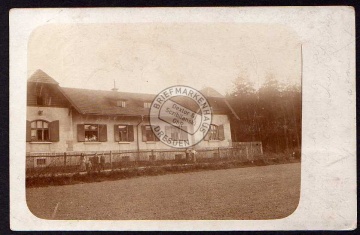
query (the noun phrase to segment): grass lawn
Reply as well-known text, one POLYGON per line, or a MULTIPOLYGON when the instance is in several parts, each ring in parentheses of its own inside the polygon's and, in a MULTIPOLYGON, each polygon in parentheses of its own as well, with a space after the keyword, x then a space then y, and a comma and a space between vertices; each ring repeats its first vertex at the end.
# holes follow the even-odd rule
POLYGON ((273 219, 286 217, 292 213, 298 205, 300 192, 300 162, 290 164, 272 165, 255 167, 205 171, 133 178, 128 179, 70 185, 33 188, 26 188, 28 206, 32 213, 38 217, 46 219, 71 219, 75 220, 86 219, 151 220, 157 219, 164 220, 204 220, 223 219, 228 220, 251 219, 273 219))

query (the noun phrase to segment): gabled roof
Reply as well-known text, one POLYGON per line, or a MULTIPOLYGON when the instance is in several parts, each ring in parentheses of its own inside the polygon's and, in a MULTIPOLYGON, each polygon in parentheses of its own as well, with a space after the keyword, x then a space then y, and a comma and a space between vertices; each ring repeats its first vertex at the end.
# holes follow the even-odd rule
POLYGON ((64 94, 69 100, 77 110, 78 112, 83 114, 104 115, 116 115, 135 116, 142 115, 144 116, 149 115, 149 108, 144 108, 144 102, 152 102, 156 95, 149 94, 135 93, 121 92, 111 91, 95 90, 72 88, 61 88, 64 94), (117 107, 117 100, 126 100, 126 107, 117 107))
POLYGON ((213 109, 213 113, 229 113, 229 109, 233 115, 239 120, 240 120, 238 116, 223 95, 222 95, 214 89, 210 87, 206 87, 200 91, 206 98, 207 96, 208 101, 213 109))
POLYGON ((53 84, 58 85, 59 83, 54 80, 54 79, 44 72, 41 70, 39 69, 35 71, 28 80, 28 82, 41 83, 53 84))
MULTIPOLYGON (((141 116, 148 116, 150 109, 144 107, 144 102, 152 102, 156 96, 155 94, 135 93, 112 91, 96 90, 73 88, 68 88, 57 86, 57 88, 66 98, 77 111, 82 114, 97 115, 108 115, 141 116), (126 101, 126 107, 118 107, 117 101, 122 100, 126 101)), ((212 108, 212 112, 215 114, 228 114, 233 113, 238 118, 237 116, 224 97, 214 89, 208 87, 201 90, 201 93, 206 97, 212 108)), ((59 85, 56 81, 47 74, 41 70, 37 70, 27 81, 31 83, 46 83, 59 85)), ((196 103, 184 97, 174 97, 172 100, 192 110, 196 110, 196 103)))
MULTIPOLYGON (((149 108, 144 108, 144 102, 152 102, 156 95, 154 94, 134 93, 110 91, 82 89, 74 88, 60 88, 65 96, 66 96, 79 113, 97 115, 113 115, 136 116, 142 115, 145 116, 149 115, 149 108), (126 100, 126 107, 117 107, 117 100, 126 100)), ((214 114, 225 114, 234 113, 229 105, 224 98, 208 97, 208 101, 214 114)), ((195 103, 188 102, 190 100, 183 97, 176 97, 173 100, 186 107, 195 110, 197 109, 193 107, 195 103)))

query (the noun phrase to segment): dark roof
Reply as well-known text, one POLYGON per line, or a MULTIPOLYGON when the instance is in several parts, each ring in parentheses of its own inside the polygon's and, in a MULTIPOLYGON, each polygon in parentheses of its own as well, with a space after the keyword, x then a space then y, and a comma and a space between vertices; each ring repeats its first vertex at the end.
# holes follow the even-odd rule
POLYGON ((144 102, 152 102, 153 98, 155 98, 155 95, 149 94, 134 93, 122 92, 111 91, 95 90, 72 88, 61 88, 64 94, 70 101, 77 110, 79 112, 83 114, 108 115, 123 115, 130 116, 145 115, 143 116, 149 115, 149 109, 144 107, 144 102), (126 107, 117 107, 117 100, 122 100, 126 101, 126 107))
MULTIPOLYGON (((145 116, 149 115, 149 109, 144 107, 144 102, 152 102, 156 95, 152 94, 122 92, 98 90, 94 90, 73 88, 61 88, 64 94, 78 111, 83 114, 106 115, 121 115, 132 116, 141 115, 145 116), (126 100, 126 107, 117 107, 117 100, 126 100)), ((232 111, 224 98, 208 97, 207 99, 211 106, 213 114, 230 114, 232 111)), ((189 99, 184 99, 184 97, 175 97, 173 100, 192 110, 196 110, 195 103, 189 102, 189 99)))
MULTIPOLYGON (((144 108, 144 102, 152 102, 156 96, 155 94, 135 93, 112 91, 96 90, 73 88, 66 88, 58 86, 56 87, 65 96, 78 112, 82 114, 99 115, 113 115, 136 116, 142 115, 145 116, 149 115, 149 108, 144 108), (117 101, 122 100, 126 101, 126 107, 117 107, 117 101)), ((237 117, 235 113, 222 95, 212 88, 207 87, 201 90, 201 93, 206 97, 212 108, 212 112, 215 114, 228 114, 233 113, 237 117)), ((34 82, 54 84, 59 85, 56 81, 44 72, 41 70, 37 70, 28 80, 28 82, 34 82)), ((198 108, 197 104, 193 101, 184 97, 174 97, 172 100, 194 111, 198 108)))
POLYGON ((44 72, 41 70, 39 69, 35 71, 28 80, 28 82, 41 83, 45 83, 58 85, 59 83, 54 80, 54 79, 44 72))

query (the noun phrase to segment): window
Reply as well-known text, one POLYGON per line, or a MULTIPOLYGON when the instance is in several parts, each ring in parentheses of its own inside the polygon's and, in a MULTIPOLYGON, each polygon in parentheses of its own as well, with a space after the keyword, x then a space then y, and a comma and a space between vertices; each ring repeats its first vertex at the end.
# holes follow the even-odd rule
POLYGON ((114 128, 115 141, 118 142, 133 142, 134 140, 134 130, 133 125, 129 125, 119 124, 120 125, 115 125, 114 128))
POLYGON ((55 142, 59 141, 59 122, 58 120, 51 122, 49 122, 45 120, 36 120, 32 121, 27 121, 26 137, 26 141, 29 142, 55 142))
POLYGON ((126 101, 124 100, 118 100, 117 102, 117 106, 120 107, 126 107, 126 101))
POLYGON ((98 140, 99 134, 98 129, 98 125, 96 124, 91 124, 87 125, 84 125, 85 133, 85 142, 89 142, 93 141, 97 142, 98 140))
POLYGON ((38 94, 37 99, 37 105, 44 105, 44 101, 43 96, 39 96, 38 94))
POLYGON ((155 135, 152 130, 151 128, 152 127, 148 125, 146 126, 145 127, 146 137, 146 141, 155 141, 155 135))
POLYGON ((45 165, 46 163, 46 159, 44 158, 40 158, 42 159, 38 159, 37 158, 36 163, 38 166, 41 165, 45 165))
POLYGON ((205 140, 221 140, 219 141, 225 140, 224 131, 224 125, 219 125, 219 126, 212 124, 211 124, 208 132, 204 139, 205 140))
POLYGON ((211 125, 209 131, 209 140, 217 140, 219 139, 218 130, 218 126, 214 125, 211 125))
POLYGON ((180 138, 180 130, 176 128, 172 128, 174 127, 170 128, 172 129, 171 134, 171 139, 175 140, 179 140, 180 138))
POLYGON ((150 141, 159 141, 159 140, 155 135, 153 132, 153 131, 150 125, 145 125, 143 126, 142 127, 142 138, 143 142, 150 141))
POLYGON ((38 95, 37 98, 37 105, 40 106, 51 106, 51 96, 38 95))
POLYGON ((81 142, 106 142, 107 140, 107 126, 103 124, 78 124, 77 127, 77 133, 78 141, 81 142))
POLYGON ((150 108, 151 106, 151 102, 144 102, 144 108, 150 108))
POLYGON ((31 121, 31 141, 49 141, 49 123, 46 121, 41 120, 31 121))
POLYGON ((35 158, 34 161, 35 161, 34 164, 35 167, 45 167, 49 164, 47 164, 47 159, 44 157, 40 157, 42 158, 35 158))
POLYGON ((129 161, 130 160, 130 156, 122 156, 121 161, 129 161))
POLYGON ((128 141, 128 129, 127 125, 119 125, 118 128, 119 137, 119 141, 128 141))
POLYGON ((41 86, 37 86, 36 95, 36 101, 38 106, 51 106, 51 97, 47 88, 42 85, 41 86))

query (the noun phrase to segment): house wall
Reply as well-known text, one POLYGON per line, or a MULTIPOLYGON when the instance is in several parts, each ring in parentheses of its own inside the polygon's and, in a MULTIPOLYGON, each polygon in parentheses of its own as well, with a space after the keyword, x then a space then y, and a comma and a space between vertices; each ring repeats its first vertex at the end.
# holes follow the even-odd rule
POLYGON ((73 115, 73 145, 74 151, 99 151, 122 150, 138 150, 137 138, 139 141, 139 149, 143 150, 160 149, 164 149, 168 148, 166 145, 159 141, 155 142, 143 142, 142 139, 141 125, 150 125, 148 120, 144 120, 142 121, 141 117, 136 118, 132 117, 120 117, 98 116, 82 115, 78 113, 74 112, 73 115), (77 124, 107 124, 107 142, 79 142, 77 139, 77 124), (114 135, 114 126, 119 124, 134 125, 134 142, 116 142, 114 135))
MULTIPOLYGON (((149 121, 145 119, 141 121, 141 117, 136 118, 132 117, 116 117, 104 116, 82 115, 75 111, 69 112, 69 108, 37 107, 27 107, 27 120, 30 121, 41 119, 51 122, 52 121, 59 120, 59 142, 46 143, 36 142, 26 142, 26 148, 27 152, 54 152, 77 151, 97 151, 132 150, 136 151, 139 147, 140 150, 163 149, 168 149, 169 147, 160 141, 150 142, 146 142, 142 141, 142 136, 141 125, 149 125, 149 121), (107 124, 107 142, 79 142, 77 138, 77 124, 107 124), (116 142, 114 136, 114 124, 125 124, 134 126, 134 142, 116 142), (44 111, 41 116, 37 115, 39 110, 44 111), (139 141, 137 145, 137 140, 139 141)), ((231 138, 230 123, 227 115, 213 115, 212 123, 216 125, 224 125, 224 132, 225 140, 221 141, 213 140, 208 141, 204 140, 195 146, 195 148, 226 147, 231 146, 231 138)))
POLYGON ((196 148, 206 148, 225 147, 230 147, 231 145, 232 140, 231 139, 231 132, 230 121, 227 115, 213 115, 212 118, 212 124, 217 125, 224 125, 224 135, 225 139, 221 141, 219 140, 203 140, 194 147, 196 148))
POLYGON ((44 120, 50 122, 54 121, 59 120, 59 142, 48 142, 44 143, 40 142, 26 142, 26 152, 61 152, 68 151, 68 146, 67 141, 71 139, 72 137, 71 119, 71 115, 68 108, 50 107, 31 107, 27 106, 27 120, 29 121, 40 120, 44 120), (38 113, 39 111, 43 111, 41 116, 38 113))
MULTIPOLYGON (((149 121, 145 119, 143 120, 139 117, 136 119, 129 117, 114 117, 82 115, 74 112, 73 117, 73 141, 74 151, 99 151, 122 150, 137 150, 139 146, 139 150, 163 149, 167 149, 170 147, 159 141, 146 142, 142 141, 141 125, 150 125, 149 121), (77 142, 77 124, 107 124, 107 142, 77 142), (134 125, 134 142, 116 142, 114 136, 114 125, 121 124, 134 125), (137 138, 139 142, 137 146, 137 138)), ((218 125, 224 125, 224 133, 225 139, 221 141, 219 140, 210 140, 208 141, 204 140, 195 146, 195 148, 227 147, 231 146, 231 135, 229 119, 227 115, 214 115, 212 121, 213 124, 218 125)), ((151 124, 156 125, 156 122, 151 124)))

